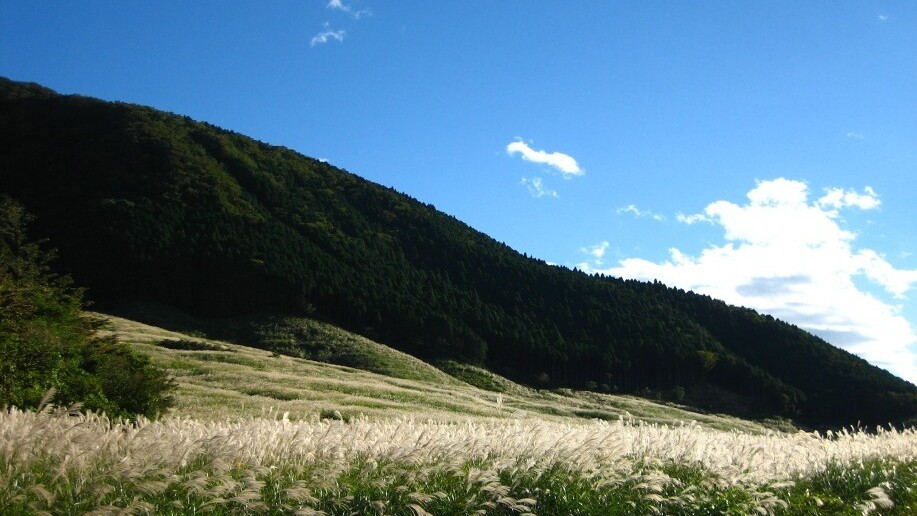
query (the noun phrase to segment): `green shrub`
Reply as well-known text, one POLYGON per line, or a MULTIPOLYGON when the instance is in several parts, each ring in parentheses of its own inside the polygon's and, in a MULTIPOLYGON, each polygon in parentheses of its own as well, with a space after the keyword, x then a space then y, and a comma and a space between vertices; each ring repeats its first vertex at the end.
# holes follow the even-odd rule
POLYGON ((466 383, 484 390, 500 393, 507 393, 510 389, 510 383, 503 378, 498 376, 483 368, 450 360, 436 362, 436 367, 457 379, 466 383))
POLYGON ((155 344, 158 346, 169 349, 175 350, 198 351, 223 351, 232 352, 233 350, 225 346, 187 339, 164 339, 155 344))
POLYGON ((26 238, 26 229, 30 218, 21 205, 6 197, 0 197, 0 406, 14 405, 23 408, 37 408, 47 390, 55 389, 54 403, 65 405, 81 402, 85 409, 103 411, 113 417, 156 416, 168 408, 172 401, 169 393, 173 385, 165 373, 153 367, 147 358, 136 354, 112 338, 100 338, 97 333, 101 323, 82 313, 83 291, 73 287, 70 278, 52 273, 48 264, 54 256, 26 238))
POLYGON ((343 414, 339 411, 334 409, 323 409, 320 411, 319 418, 322 420, 333 420, 342 421, 346 423, 350 422, 352 418, 350 414, 343 414))

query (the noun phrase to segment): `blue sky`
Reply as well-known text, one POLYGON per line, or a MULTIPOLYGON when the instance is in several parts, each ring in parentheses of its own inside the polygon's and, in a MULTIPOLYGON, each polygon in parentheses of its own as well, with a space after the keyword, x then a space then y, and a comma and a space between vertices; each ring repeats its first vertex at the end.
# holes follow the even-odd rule
POLYGON ((917 383, 917 162, 917 3, 909 1, 817 2, 562 2, 526 1, 399 2, 375 0, 259 2, 36 2, 0 0, 0 74, 15 80, 34 81, 60 91, 149 105, 202 120, 316 157, 427 202, 529 255, 570 267, 644 279, 654 278, 778 315, 917 383))

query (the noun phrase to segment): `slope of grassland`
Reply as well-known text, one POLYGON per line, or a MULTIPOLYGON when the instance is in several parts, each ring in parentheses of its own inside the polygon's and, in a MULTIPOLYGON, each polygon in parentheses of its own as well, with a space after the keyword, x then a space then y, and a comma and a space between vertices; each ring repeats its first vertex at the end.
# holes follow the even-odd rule
POLYGON ((161 420, 116 421, 94 414, 71 413, 53 407, 30 413, 11 407, 0 412, 0 514, 289 514, 319 516, 364 514, 427 515, 629 515, 860 514, 913 515, 917 504, 917 434, 914 429, 820 434, 772 432, 753 422, 693 413, 680 408, 633 398, 573 392, 531 390, 451 363, 444 366, 464 378, 502 393, 471 386, 405 355, 390 354, 387 359, 403 361, 399 368, 423 371, 417 379, 398 378, 171 331, 111 316, 108 330, 170 371, 178 381, 177 407, 161 420))
POLYGON ((442 420, 470 417, 499 418, 532 418, 558 420, 573 418, 578 420, 632 418, 650 423, 677 424, 692 421, 711 428, 761 433, 768 429, 761 424, 723 415, 702 414, 672 405, 655 403, 641 398, 564 390, 551 391, 530 389, 482 370, 476 372, 501 388, 502 392, 482 389, 459 380, 413 357, 333 327, 322 327, 326 333, 315 337, 325 343, 335 339, 341 347, 357 342, 368 353, 364 357, 384 357, 387 368, 408 373, 401 377, 379 374, 371 371, 288 356, 275 352, 180 333, 118 317, 104 316, 109 320, 108 330, 152 359, 154 363, 168 370, 177 383, 175 415, 203 420, 261 416, 270 413, 287 413, 291 420, 315 420, 321 418, 389 418, 409 416, 442 420))
POLYGON ((118 313, 123 320, 130 320, 182 334, 195 336, 199 340, 204 337, 228 342, 292 357, 308 359, 323 363, 350 367, 397 378, 437 383, 455 383, 453 378, 435 367, 412 356, 327 323, 308 318, 262 314, 216 319, 197 318, 171 307, 150 303, 138 303, 122 306, 118 313))

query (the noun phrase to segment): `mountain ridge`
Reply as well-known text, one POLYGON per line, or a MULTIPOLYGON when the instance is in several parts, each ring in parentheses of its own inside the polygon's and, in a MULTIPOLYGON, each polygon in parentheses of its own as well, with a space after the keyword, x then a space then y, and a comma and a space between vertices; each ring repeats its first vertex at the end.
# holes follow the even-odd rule
POLYGON ((267 311, 286 315, 309 314, 426 360, 450 359, 482 365, 519 382, 537 386, 579 388, 691 400, 707 384, 744 399, 734 414, 793 417, 812 425, 901 423, 917 414, 917 387, 797 328, 764 315, 664 285, 588 275, 528 257, 417 200, 317 160, 204 123, 140 106, 57 94, 41 86, 0 79, 1 191, 17 199, 36 215, 35 230, 59 249, 62 265, 101 307, 110 308, 136 301, 160 302, 206 317, 228 317, 267 311))

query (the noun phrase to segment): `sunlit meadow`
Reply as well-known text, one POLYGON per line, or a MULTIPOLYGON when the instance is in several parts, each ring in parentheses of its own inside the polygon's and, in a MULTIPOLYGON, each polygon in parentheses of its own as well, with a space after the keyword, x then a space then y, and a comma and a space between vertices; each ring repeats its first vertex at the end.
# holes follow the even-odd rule
MULTIPOLYGON (((384 350, 395 376, 311 361, 177 333, 113 317, 110 330, 168 370, 177 382, 176 407, 159 421, 119 422, 101 416, 48 407, 39 412, 0 410, 0 514, 402 514, 540 514, 544 515, 677 514, 914 514, 917 510, 917 436, 914 430, 847 431, 831 434, 768 430, 768 425, 625 396, 528 389, 497 377, 489 379, 501 392, 486 391, 459 381, 411 357, 384 350)), ((351 338, 330 332, 326 338, 342 343, 351 338)))
POLYGON ((214 513, 337 514, 744 514, 870 513, 911 514, 917 507, 917 436, 914 431, 844 432, 830 435, 726 432, 689 424, 670 426, 629 421, 551 422, 532 420, 469 420, 448 422, 416 419, 290 421, 285 415, 207 422, 172 416, 156 422, 120 423, 98 416, 47 410, 39 414, 12 409, 0 414, 0 505, 4 514, 137 513, 174 514, 214 513))

